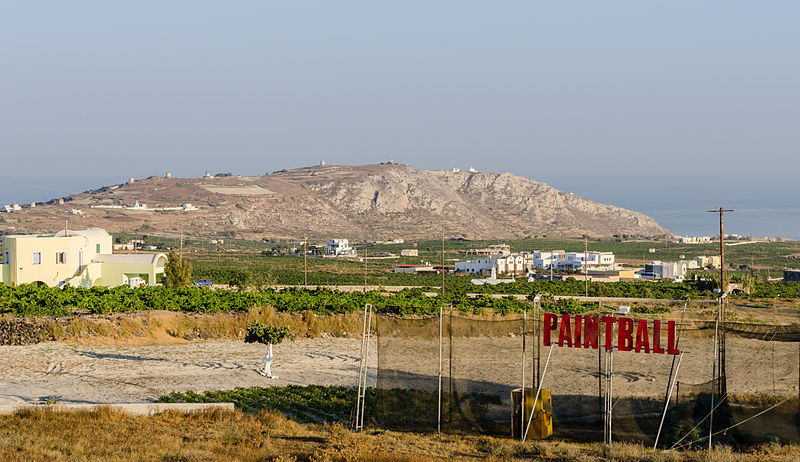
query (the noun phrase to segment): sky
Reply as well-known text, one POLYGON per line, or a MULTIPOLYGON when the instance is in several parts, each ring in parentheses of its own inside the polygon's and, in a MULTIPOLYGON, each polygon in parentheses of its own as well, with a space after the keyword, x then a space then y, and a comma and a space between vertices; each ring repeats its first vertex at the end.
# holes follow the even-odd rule
POLYGON ((562 190, 647 213, 676 234, 714 234, 717 221, 704 209, 718 205, 736 207, 725 229, 742 234, 800 237, 800 46, 800 1, 685 1, 543 2, 414 1, 390 2, 361 1, 229 2, 188 0, 120 2, 74 0, 70 2, 0 2, 0 204, 47 199, 149 175, 200 176, 206 171, 251 175, 316 164, 367 164, 393 160, 426 169, 473 168, 486 172, 509 172, 548 183, 562 190))

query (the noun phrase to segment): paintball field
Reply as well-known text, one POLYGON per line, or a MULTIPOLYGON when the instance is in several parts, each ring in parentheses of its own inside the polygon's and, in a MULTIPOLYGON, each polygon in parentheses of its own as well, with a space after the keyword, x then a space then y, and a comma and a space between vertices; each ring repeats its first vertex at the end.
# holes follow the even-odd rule
MULTIPOLYGON (((83 403, 147 402, 172 391, 224 390, 239 387, 279 385, 356 385, 361 340, 349 338, 318 338, 284 342, 274 347, 272 370, 280 378, 268 379, 257 374, 266 346, 235 341, 201 341, 177 345, 139 346, 81 345, 53 342, 27 346, 0 346, 0 405, 47 400, 83 403)), ((727 344, 728 391, 736 393, 774 393, 784 395, 798 394, 798 347, 794 344, 729 337, 727 344)), ((482 384, 520 386, 521 338, 454 338, 452 370, 448 362, 444 364, 445 376, 451 369, 454 378, 469 380, 479 390, 482 384)), ((664 396, 673 359, 669 356, 628 352, 614 353, 614 393, 618 396, 664 396)), ((552 388, 555 393, 597 395, 599 351, 554 346, 543 387, 552 388)), ((382 352, 382 366, 412 377, 436 377, 438 368, 438 340, 403 339, 392 343, 392 348, 382 352)), ((697 384, 710 380, 714 350, 709 339, 686 336, 679 345, 685 352, 679 374, 679 382, 697 384)), ((369 386, 375 386, 376 344, 373 338, 369 363, 369 386)), ((526 381, 530 385, 532 360, 529 348, 526 363, 526 381)), ((549 348, 543 347, 541 362, 543 368, 549 348)), ((445 344, 444 359, 449 362, 450 353, 445 344)))

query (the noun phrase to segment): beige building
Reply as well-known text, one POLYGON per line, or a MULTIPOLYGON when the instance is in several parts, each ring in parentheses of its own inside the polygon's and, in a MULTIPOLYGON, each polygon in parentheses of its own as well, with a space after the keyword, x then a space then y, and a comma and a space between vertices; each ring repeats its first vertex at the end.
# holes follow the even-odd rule
POLYGON ((112 254, 112 237, 104 230, 96 228, 76 231, 61 231, 55 234, 25 235, 9 235, 3 237, 3 251, 0 261, 0 282, 10 285, 27 284, 32 283, 54 287, 69 285, 88 288, 96 285, 111 287, 126 284, 137 286, 143 284, 154 285, 158 274, 162 274, 168 258, 164 253, 146 254, 112 254))

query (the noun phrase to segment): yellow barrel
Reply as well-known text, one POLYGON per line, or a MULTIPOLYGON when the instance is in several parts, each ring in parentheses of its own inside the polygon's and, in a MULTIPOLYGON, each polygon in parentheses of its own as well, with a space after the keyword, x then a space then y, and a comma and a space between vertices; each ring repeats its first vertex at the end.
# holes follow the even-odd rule
POLYGON ((521 412, 521 389, 517 388, 512 391, 513 412, 512 413, 512 437, 516 438, 520 438, 533 411, 533 415, 528 432, 528 438, 537 439, 542 439, 551 436, 553 431, 552 418, 552 406, 551 393, 550 389, 542 389, 537 400, 534 409, 534 399, 536 396, 536 389, 525 388, 525 407, 524 422, 522 421, 521 412))

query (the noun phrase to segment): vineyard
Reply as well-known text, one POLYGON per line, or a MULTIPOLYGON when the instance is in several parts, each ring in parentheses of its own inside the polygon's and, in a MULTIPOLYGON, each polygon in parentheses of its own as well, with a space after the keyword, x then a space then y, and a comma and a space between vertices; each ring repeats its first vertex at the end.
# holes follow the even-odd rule
MULTIPOLYGON (((215 290, 200 288, 177 288, 155 287, 132 289, 126 287, 108 288, 98 287, 87 289, 67 287, 63 289, 23 285, 12 287, 0 285, 0 314, 11 314, 17 316, 66 316, 76 314, 95 314, 155 310, 194 312, 244 312, 256 306, 272 306, 279 312, 290 313, 308 310, 319 315, 344 314, 362 310, 366 303, 371 303, 377 311, 399 315, 414 314, 436 314, 442 304, 441 297, 428 297, 419 289, 409 289, 390 295, 385 295, 378 291, 360 292, 345 292, 322 288, 311 290, 292 288, 278 291, 273 289, 243 292, 227 290, 215 290)), ((444 303, 453 303, 456 309, 480 314, 486 308, 500 313, 521 312, 530 304, 511 297, 493 298, 487 296, 471 297, 452 295, 445 298, 444 303)))
MULTIPOLYGON (((530 307, 530 303, 510 296, 492 297, 491 293, 507 293, 528 294, 528 298, 537 293, 546 294, 542 306, 546 310, 559 313, 578 313, 595 309, 597 303, 581 303, 571 299, 551 300, 551 295, 580 295, 584 283, 573 281, 536 281, 492 286, 476 286, 469 289, 485 291, 473 296, 468 296, 466 290, 446 290, 444 300, 439 296, 429 296, 421 289, 405 289, 395 293, 387 294, 380 291, 346 292, 324 288, 311 289, 291 288, 280 290, 271 289, 247 291, 215 290, 204 288, 169 288, 160 286, 135 289, 124 287, 111 288, 97 287, 90 289, 68 287, 61 289, 28 285, 12 286, 0 285, 0 314, 10 314, 16 316, 65 316, 77 314, 95 314, 155 310, 194 312, 244 312, 256 306, 272 306, 279 312, 290 313, 308 310, 319 315, 344 314, 362 310, 368 302, 379 312, 401 315, 429 315, 438 313, 439 306, 452 304, 454 309, 481 315, 486 309, 499 314, 518 313, 530 307)), ((671 299, 686 299, 697 298, 699 294, 711 296, 711 291, 698 291, 686 283, 615 282, 590 284, 590 295, 618 297, 637 297, 671 299)), ((779 283, 775 284, 756 284, 755 293, 750 297, 800 299, 800 283, 779 283)))
MULTIPOLYGON (((302 423, 346 423, 350 421, 356 400, 356 387, 311 385, 307 386, 288 385, 284 386, 240 388, 223 391, 207 391, 203 393, 188 391, 184 393, 174 392, 158 398, 156 402, 167 403, 203 403, 226 402, 234 403, 237 409, 247 412, 256 412, 260 410, 274 410, 302 423)), ((372 407, 375 397, 375 388, 368 388, 366 394, 367 406, 372 407)))

